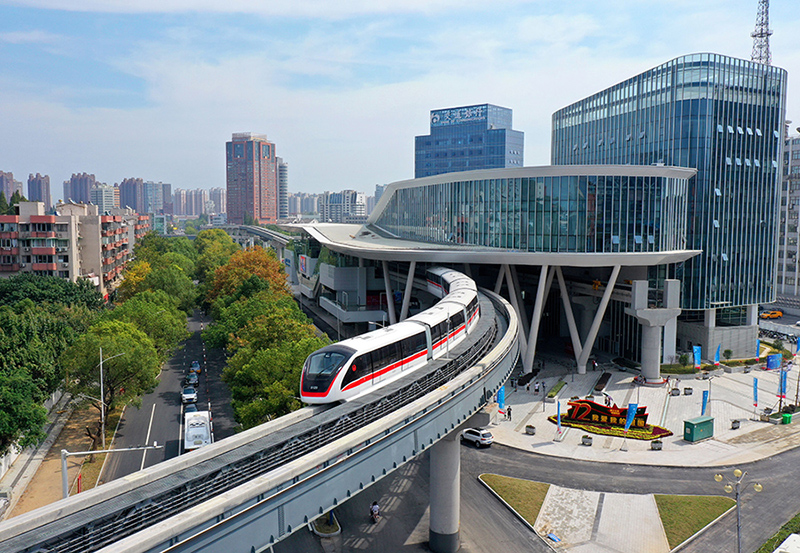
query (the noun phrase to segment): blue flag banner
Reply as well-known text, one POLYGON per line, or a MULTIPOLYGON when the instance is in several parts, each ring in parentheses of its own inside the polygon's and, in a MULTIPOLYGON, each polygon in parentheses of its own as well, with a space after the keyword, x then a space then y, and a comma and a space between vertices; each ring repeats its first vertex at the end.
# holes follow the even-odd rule
POLYGON ((760 339, 757 339, 756 350, 756 357, 759 358, 760 358, 760 339))
POLYGON ((714 364, 715 366, 719 366, 720 364, 720 351, 721 345, 718 345, 715 355, 714 364))
POLYGON ((779 393, 778 397, 784 399, 786 398, 787 384, 788 370, 781 370, 780 377, 779 393))
POLYGON ((701 415, 705 415, 707 407, 709 394, 708 390, 704 390, 703 393, 702 398, 701 415))
POLYGON ((772 354, 767 357, 767 368, 768 370, 781 368, 780 367, 782 360, 782 354, 772 354))
POLYGON ((755 376, 753 379, 753 404, 756 409, 758 406, 758 380, 755 376))
POLYGON ((638 404, 634 403, 633 404, 629 403, 627 409, 625 427, 624 429, 626 433, 629 429, 635 417, 638 408, 638 404))
POLYGON ((800 353, 800 340, 798 340, 797 343, 796 354, 799 353, 800 353))
POLYGON ((557 401, 557 424, 558 432, 560 435, 561 431, 561 416, 560 401, 561 400, 557 401))
POLYGON ((498 391, 497 394, 497 401, 499 405, 499 410, 504 410, 505 406, 505 387, 501 386, 498 391))
POLYGON ((694 360, 695 368, 700 368, 701 364, 702 349, 701 346, 693 346, 694 360))

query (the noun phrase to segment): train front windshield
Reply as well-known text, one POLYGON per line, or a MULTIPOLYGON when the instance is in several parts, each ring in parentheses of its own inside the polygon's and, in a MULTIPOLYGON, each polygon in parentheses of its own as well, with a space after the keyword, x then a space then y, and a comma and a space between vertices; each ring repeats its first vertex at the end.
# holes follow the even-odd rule
POLYGON ((303 383, 302 389, 303 393, 319 394, 327 392, 332 381, 340 370, 354 353, 353 349, 334 345, 322 349, 309 356, 304 366, 303 383))

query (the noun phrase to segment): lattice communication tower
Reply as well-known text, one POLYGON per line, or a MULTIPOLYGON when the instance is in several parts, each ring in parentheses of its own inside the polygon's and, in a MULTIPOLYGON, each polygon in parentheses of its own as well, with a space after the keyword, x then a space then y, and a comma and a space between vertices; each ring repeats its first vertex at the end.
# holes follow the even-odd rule
POLYGON ((769 0, 759 0, 758 11, 754 33, 750 33, 754 40, 751 61, 758 62, 767 65, 771 65, 771 55, 769 45, 769 38, 773 33, 769 28, 769 0))

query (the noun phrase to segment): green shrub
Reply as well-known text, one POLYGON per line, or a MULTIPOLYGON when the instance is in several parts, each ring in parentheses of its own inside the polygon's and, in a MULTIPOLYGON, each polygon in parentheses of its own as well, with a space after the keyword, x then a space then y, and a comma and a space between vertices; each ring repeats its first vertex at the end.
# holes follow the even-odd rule
POLYGON ((550 398, 555 398, 556 396, 560 391, 566 384, 566 382, 562 380, 561 380, 548 392, 547 397, 550 398))

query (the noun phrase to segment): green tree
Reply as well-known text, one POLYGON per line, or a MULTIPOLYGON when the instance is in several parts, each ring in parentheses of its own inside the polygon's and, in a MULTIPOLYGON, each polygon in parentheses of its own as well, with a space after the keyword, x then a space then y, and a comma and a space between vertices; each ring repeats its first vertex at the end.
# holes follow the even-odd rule
POLYGON ((300 375, 304 361, 313 352, 327 344, 326 340, 316 337, 305 337, 299 340, 284 342, 280 347, 253 350, 250 346, 240 349, 230 360, 223 374, 223 378, 230 388, 232 395, 232 403, 237 419, 244 428, 250 428, 263 423, 276 416, 281 416, 299 408, 301 404, 297 398, 300 382, 300 375))
POLYGON ((42 428, 47 421, 47 410, 37 401, 31 400, 40 396, 40 391, 29 375, 25 373, 0 373, 0 456, 5 455, 14 443, 23 448, 35 444, 47 437, 42 428))
POLYGON ((27 200, 24 195, 22 195, 18 190, 14 192, 9 201, 9 207, 8 214, 12 215, 16 213, 14 213, 14 206, 18 205, 21 201, 22 202, 28 201, 27 200))
POLYGON ((175 265, 181 268, 188 277, 193 278, 195 274, 195 262, 190 258, 178 252, 168 252, 161 256, 160 261, 161 265, 175 265))
POLYGON ((102 305, 103 300, 101 295, 90 281, 81 279, 74 283, 54 276, 39 276, 28 273, 19 275, 6 279, 0 277, 0 305, 12 305, 24 299, 29 299, 36 303, 48 302, 69 305, 83 305, 91 309, 97 309, 102 305))
POLYGON ((4 215, 8 214, 13 215, 13 207, 11 212, 9 212, 9 205, 4 192, 0 190, 0 215, 4 215))
POLYGON ((727 360, 729 360, 732 356, 733 355, 733 351, 731 349, 727 349, 723 351, 723 357, 727 360))
POLYGON ((162 290, 169 296, 178 308, 188 313, 196 305, 197 293, 194 285, 192 281, 181 268, 176 265, 168 265, 150 271, 143 280, 140 287, 140 291, 149 290, 155 291, 162 290))
POLYGON ((100 404, 97 400, 100 396, 100 351, 102 347, 103 363, 103 396, 106 416, 122 402, 137 401, 141 394, 151 391, 156 385, 160 367, 158 355, 151 339, 143 332, 128 322, 111 320, 98 322, 93 326, 64 352, 61 359, 61 365, 65 368, 69 391, 75 394, 85 394, 100 411, 100 404))
POLYGON ((154 291, 148 290, 140 293, 129 300, 109 311, 105 318, 109 320, 117 320, 129 322, 151 338, 162 362, 166 360, 171 352, 178 346, 179 342, 189 336, 186 326, 186 314, 176 308, 173 302, 163 290, 154 291))
POLYGON ((687 367, 690 361, 690 357, 688 354, 684 353, 679 356, 679 362, 683 368, 687 367))

